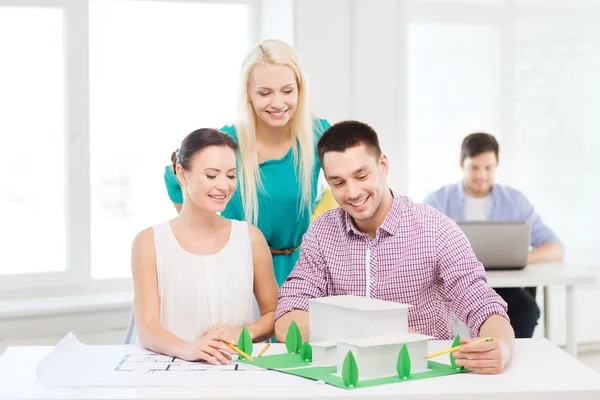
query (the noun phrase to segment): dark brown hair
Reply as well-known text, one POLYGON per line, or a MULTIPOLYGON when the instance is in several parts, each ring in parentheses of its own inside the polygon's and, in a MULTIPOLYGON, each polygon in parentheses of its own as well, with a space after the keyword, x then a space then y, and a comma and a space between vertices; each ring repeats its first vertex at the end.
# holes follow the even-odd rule
POLYGON ((486 133, 473 133, 464 138, 461 148, 460 160, 461 164, 467 158, 471 158, 487 152, 494 152, 497 160, 499 159, 499 145, 494 136, 486 133))
POLYGON ((171 158, 173 172, 176 173, 176 165, 180 164, 184 170, 189 171, 191 160, 196 153, 210 146, 222 146, 229 147, 235 152, 237 149, 237 145, 231 136, 212 128, 202 128, 192 132, 185 137, 182 142, 179 149, 172 153, 171 158))
POLYGON ((355 147, 363 144, 376 158, 380 157, 382 153, 377 135, 373 128, 366 124, 358 121, 350 120, 341 122, 335 124, 325 131, 319 141, 317 147, 317 153, 322 166, 324 154, 328 152, 342 152, 349 148, 355 147))

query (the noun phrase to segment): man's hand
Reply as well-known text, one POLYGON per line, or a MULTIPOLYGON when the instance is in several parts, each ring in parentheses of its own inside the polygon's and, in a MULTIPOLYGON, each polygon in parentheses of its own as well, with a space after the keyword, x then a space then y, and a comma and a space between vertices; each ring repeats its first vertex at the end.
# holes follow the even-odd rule
POLYGON ((202 336, 217 336, 233 344, 237 344, 242 328, 230 327, 226 325, 221 324, 217 324, 207 330, 202 336))
POLYGON ((498 374, 502 372, 510 360, 511 356, 511 350, 508 342, 502 338, 493 337, 492 341, 476 343, 469 343, 480 338, 468 339, 461 339, 461 346, 459 351, 453 353, 456 360, 456 364, 476 373, 487 374, 498 374))

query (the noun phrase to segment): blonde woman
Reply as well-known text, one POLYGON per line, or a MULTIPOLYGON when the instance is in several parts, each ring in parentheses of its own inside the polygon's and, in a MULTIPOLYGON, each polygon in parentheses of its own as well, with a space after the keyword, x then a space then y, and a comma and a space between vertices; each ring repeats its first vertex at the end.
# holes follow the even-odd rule
MULTIPOLYGON (((297 261, 302 237, 308 228, 316 200, 318 178, 321 167, 316 154, 316 144, 321 135, 331 125, 325 120, 314 117, 308 104, 308 83, 298 54, 292 47, 280 40, 266 40, 257 44, 250 50, 243 63, 236 124, 220 128, 235 140, 239 146, 237 159, 239 188, 221 215, 227 218, 247 221, 257 226, 266 239, 271 251, 275 276, 279 286, 284 282, 297 261)), ((169 196, 179 212, 182 200, 181 189, 171 167, 167 167, 164 176, 169 196)))

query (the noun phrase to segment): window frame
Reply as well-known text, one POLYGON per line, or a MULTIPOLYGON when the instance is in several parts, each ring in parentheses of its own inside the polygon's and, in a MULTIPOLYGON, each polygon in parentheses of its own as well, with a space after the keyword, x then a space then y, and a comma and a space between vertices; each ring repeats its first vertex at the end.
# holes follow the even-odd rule
MULTIPOLYGON (((465 25, 484 25, 498 30, 500 42, 499 95, 499 119, 500 123, 498 135, 502 138, 502 153, 516 153, 520 146, 519 139, 514 131, 515 117, 514 109, 515 99, 514 81, 515 49, 513 45, 515 32, 514 25, 519 19, 526 17, 534 17, 540 21, 560 23, 587 21, 590 25, 600 17, 600 3, 596 6, 587 6, 573 7, 572 2, 559 3, 555 2, 527 4, 520 3, 516 0, 498 0, 494 2, 483 2, 459 0, 454 1, 418 0, 405 0, 403 22, 406 28, 411 24, 465 25)), ((502 165, 502 181, 509 182, 516 180, 522 172, 518 161, 502 165)), ((414 178, 410 174, 410 165, 404 172, 404 188, 411 196, 411 182, 414 178)), ((404 132, 405 141, 408 142, 410 133, 407 126, 404 132)), ((405 52, 408 44, 407 40, 403 45, 405 52)), ((409 80, 408 73, 404 71, 407 82, 409 80)), ((405 98, 406 105, 410 99, 405 98)))
MULTIPOLYGON (((64 14, 64 97, 65 185, 64 189, 65 203, 66 266, 64 271, 0 275, 0 299, 38 297, 132 290, 132 279, 127 277, 100 279, 93 279, 91 273, 91 189, 90 162, 90 98, 89 87, 90 83, 89 66, 90 45, 89 40, 89 9, 90 1, 74 0, 0 0, 0 7, 39 8, 60 8, 64 14)), ((257 41, 261 33, 260 10, 261 0, 132 0, 140 2, 149 2, 158 1, 165 2, 221 4, 239 4, 248 6, 248 37, 252 43, 257 41)))

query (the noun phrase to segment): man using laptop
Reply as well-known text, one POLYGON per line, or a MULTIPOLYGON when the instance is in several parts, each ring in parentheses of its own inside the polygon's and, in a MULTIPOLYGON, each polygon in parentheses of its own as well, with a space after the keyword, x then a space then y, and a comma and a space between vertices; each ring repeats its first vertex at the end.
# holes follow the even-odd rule
POLYGON ((361 296, 413 305, 408 312, 409 327, 421 333, 440 339, 452 339, 453 316, 457 315, 470 329, 473 336, 493 337, 492 341, 481 343, 467 343, 464 339, 460 350, 454 354, 459 364, 475 372, 493 374, 502 372, 510 359, 515 336, 506 313, 506 304, 487 283, 484 268, 475 256, 464 234, 452 220, 430 206, 414 203, 407 197, 393 192, 386 183, 389 162, 381 150, 376 132, 369 126, 358 121, 344 121, 331 126, 318 141, 317 151, 324 173, 339 208, 325 213, 315 220, 303 237, 299 260, 280 290, 276 313, 275 332, 278 341, 285 341, 290 323, 294 320, 305 340, 309 335, 309 299, 341 295, 361 296))
MULTIPOLYGON (((520 192, 510 187, 494 183, 494 174, 498 165, 499 147, 498 143, 492 135, 485 133, 475 133, 466 137, 461 144, 460 166, 463 171, 463 180, 458 183, 445 186, 427 196, 424 202, 436 208, 454 220, 459 221, 505 220, 528 220, 531 225, 531 250, 528 256, 528 264, 558 261, 563 259, 564 250, 558 238, 551 229, 547 227, 524 195, 520 192)), ((531 338, 541 312, 535 300, 536 288, 496 288, 496 292, 508 303, 508 313, 517 338, 531 338)))

